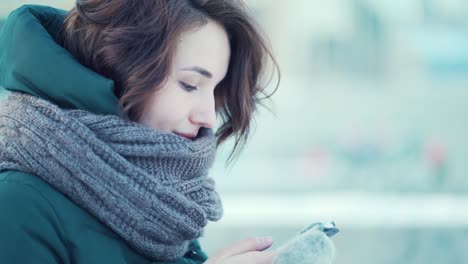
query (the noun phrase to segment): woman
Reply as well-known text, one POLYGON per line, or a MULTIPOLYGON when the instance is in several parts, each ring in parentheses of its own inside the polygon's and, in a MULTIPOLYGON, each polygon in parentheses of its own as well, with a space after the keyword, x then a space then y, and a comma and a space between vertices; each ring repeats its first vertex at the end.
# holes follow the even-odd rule
POLYGON ((208 221, 218 221, 222 215, 222 207, 212 179, 207 176, 217 147, 231 137, 235 138, 234 155, 238 152, 247 139, 251 120, 264 88, 260 83, 267 59, 272 57, 261 35, 241 2, 230 0, 112 0, 78 0, 70 13, 44 6, 24 6, 14 11, 7 20, 0 36, 0 85, 13 92, 0 107, 0 246, 0 262, 9 263, 203 263, 271 263, 274 252, 261 252, 272 244, 271 238, 247 239, 222 250, 208 260, 197 241, 208 221), (222 117, 216 134, 211 131, 217 127, 217 116, 222 117))

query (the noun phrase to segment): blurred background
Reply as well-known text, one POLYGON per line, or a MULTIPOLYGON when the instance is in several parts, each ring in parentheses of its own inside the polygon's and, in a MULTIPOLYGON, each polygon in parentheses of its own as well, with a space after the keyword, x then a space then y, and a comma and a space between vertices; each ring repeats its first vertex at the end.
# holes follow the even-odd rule
MULTIPOLYGON (((377 264, 392 263, 468 263, 468 109, 468 0, 295 0, 283 1, 247 0, 247 4, 269 37, 282 71, 281 85, 269 104, 272 113, 262 108, 256 118, 256 129, 243 153, 230 168, 225 165, 232 142, 221 149, 211 174, 215 179, 224 202, 225 216, 221 221, 209 224, 201 241, 204 248, 209 254, 247 236, 270 235, 275 238, 274 249, 292 237, 303 227, 313 222, 333 220, 341 230, 333 239, 337 249, 336 264, 369 263, 377 264)), ((45 4, 69 10, 75 1, 0 1, 0 25, 11 10, 25 3, 45 4)), ((0 98, 7 93, 0 91, 0 98)))

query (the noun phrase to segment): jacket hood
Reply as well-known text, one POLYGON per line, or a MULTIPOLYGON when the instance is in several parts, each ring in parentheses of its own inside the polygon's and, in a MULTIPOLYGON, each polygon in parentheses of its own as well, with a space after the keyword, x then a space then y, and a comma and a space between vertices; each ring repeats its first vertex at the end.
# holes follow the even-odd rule
POLYGON ((114 82, 96 73, 82 65, 66 50, 60 45, 59 32, 67 13, 66 11, 45 6, 33 5, 25 5, 12 12, 5 22, 0 33, 0 85, 10 91, 21 91, 48 100, 64 108, 83 109, 98 114, 117 114, 118 98, 113 94, 114 82))

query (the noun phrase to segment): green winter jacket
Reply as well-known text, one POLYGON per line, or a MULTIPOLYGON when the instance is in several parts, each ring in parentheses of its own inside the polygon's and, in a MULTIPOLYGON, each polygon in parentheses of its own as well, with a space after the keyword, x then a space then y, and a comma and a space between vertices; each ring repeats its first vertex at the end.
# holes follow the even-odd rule
MULTIPOLYGON (((168 263, 152 261, 140 255, 126 244, 124 240, 102 223, 38 177, 24 172, 10 170, 0 172, 0 263, 44 263, 51 264, 60 263, 113 264, 136 263, 168 263)), ((117 99, 113 93, 113 81, 105 78, 79 64, 60 44, 58 33, 66 15, 65 11, 43 6, 27 5, 12 12, 3 26, 0 35, 0 85, 10 91, 22 91, 51 101, 63 107, 84 109, 99 114, 117 114, 117 99)), ((197 241, 193 241, 184 257, 172 264, 192 264, 203 263, 207 258, 197 241)))

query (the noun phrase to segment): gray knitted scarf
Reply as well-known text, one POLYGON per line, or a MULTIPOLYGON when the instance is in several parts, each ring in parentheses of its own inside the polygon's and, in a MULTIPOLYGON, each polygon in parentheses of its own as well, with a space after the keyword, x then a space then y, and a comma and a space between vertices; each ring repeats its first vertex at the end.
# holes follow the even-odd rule
POLYGON ((217 221, 222 217, 222 206, 213 181, 207 174, 214 160, 216 145, 215 137, 210 129, 201 129, 197 138, 192 141, 168 132, 156 131, 112 115, 98 115, 82 110, 65 110, 45 100, 22 93, 15 92, 10 94, 8 100, 0 103, 0 170, 18 170, 37 175, 103 222, 118 234, 139 253, 151 259, 163 261, 172 261, 182 257, 187 250, 190 240, 200 237, 208 220, 217 221))

